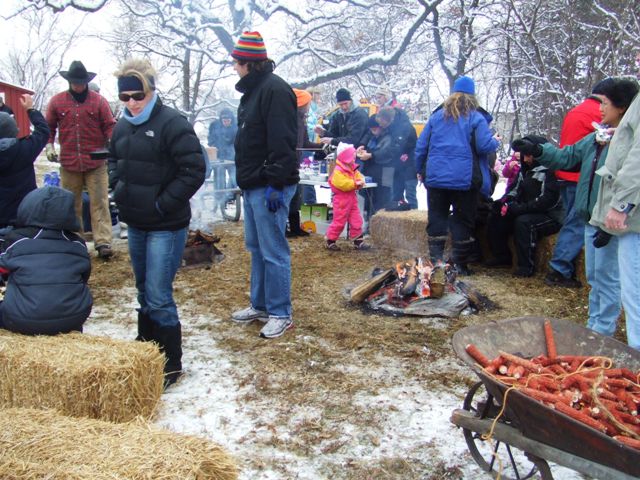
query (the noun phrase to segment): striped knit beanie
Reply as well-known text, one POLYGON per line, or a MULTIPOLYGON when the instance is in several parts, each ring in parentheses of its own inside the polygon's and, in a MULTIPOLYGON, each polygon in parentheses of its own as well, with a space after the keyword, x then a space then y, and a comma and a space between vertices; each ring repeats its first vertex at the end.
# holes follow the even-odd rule
POLYGON ((268 59, 266 48, 262 37, 260 33, 256 31, 257 32, 244 32, 238 40, 231 54, 232 57, 238 60, 245 61, 260 61, 268 59))

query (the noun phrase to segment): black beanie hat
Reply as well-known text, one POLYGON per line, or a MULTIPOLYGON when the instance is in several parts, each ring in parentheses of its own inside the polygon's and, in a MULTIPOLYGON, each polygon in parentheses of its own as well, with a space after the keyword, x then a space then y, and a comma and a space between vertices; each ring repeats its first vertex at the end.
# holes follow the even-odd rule
POLYGON ((611 87, 607 92, 603 93, 611 102, 616 107, 625 109, 629 107, 638 92, 638 83, 634 80, 619 78, 615 78, 611 87))
POLYGON ((614 83, 614 80, 611 76, 600 81, 594 85, 592 90, 592 94, 606 95, 614 83))
POLYGON ((374 114, 375 115, 371 115, 368 120, 368 128, 381 127, 376 119, 376 115, 374 114))
POLYGON ((346 89, 344 88, 340 88, 336 93, 336 102, 339 103, 344 101, 348 101, 352 100, 350 92, 346 89))
POLYGON ((527 140, 534 144, 540 145, 548 143, 548 140, 544 137, 537 135, 528 135, 524 137, 523 136, 523 140, 527 140))
POLYGON ((16 138, 18 133, 18 128, 15 120, 13 116, 5 112, 0 112, 0 138, 16 138))

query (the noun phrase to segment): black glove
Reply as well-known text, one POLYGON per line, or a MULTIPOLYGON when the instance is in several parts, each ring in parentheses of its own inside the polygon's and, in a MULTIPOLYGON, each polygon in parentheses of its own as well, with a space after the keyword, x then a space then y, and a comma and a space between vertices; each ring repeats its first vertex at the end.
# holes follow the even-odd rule
POLYGON ((542 154, 542 147, 537 143, 532 142, 529 138, 525 137, 524 138, 513 140, 511 147, 514 151, 519 152, 523 155, 532 155, 536 158, 542 154))
POLYGON ((593 246, 596 248, 600 248, 606 246, 609 242, 612 236, 612 235, 598 228, 593 236, 593 246))
POLYGON ((496 200, 492 202, 491 207, 491 211, 492 211, 494 215, 500 216, 501 209, 504 204, 502 200, 496 200))
POLYGON ((514 202, 514 203, 509 204, 509 206, 507 212, 508 215, 516 216, 520 215, 525 211, 525 207, 523 204, 514 202))

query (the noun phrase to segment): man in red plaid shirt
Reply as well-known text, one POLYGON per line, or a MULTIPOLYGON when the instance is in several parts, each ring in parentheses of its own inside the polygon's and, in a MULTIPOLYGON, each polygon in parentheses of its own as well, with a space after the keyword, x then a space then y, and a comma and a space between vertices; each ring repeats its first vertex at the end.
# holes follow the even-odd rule
POLYGON ((60 146, 61 186, 75 194, 75 213, 82 221, 82 190, 86 187, 90 200, 90 213, 94 244, 100 258, 110 258, 113 254, 111 244, 112 234, 108 195, 108 177, 105 157, 98 152, 104 151, 116 123, 107 100, 99 94, 89 89, 88 84, 97 74, 88 72, 81 61, 73 61, 68 71, 60 71, 60 75, 69 82, 69 89, 52 97, 47 108, 46 119, 51 131, 46 151, 47 158, 54 162, 57 158, 53 144, 57 132, 60 146))

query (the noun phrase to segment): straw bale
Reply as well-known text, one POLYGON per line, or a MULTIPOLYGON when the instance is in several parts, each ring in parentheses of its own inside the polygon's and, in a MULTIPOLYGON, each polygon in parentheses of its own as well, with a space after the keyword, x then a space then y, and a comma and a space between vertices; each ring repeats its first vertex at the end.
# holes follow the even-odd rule
POLYGON ((154 343, 125 341, 77 333, 52 336, 28 336, 16 334, 0 329, 0 407, 53 408, 66 415, 77 417, 87 417, 118 422, 128 421, 138 416, 152 418, 163 390, 163 376, 164 356, 154 343))
POLYGON ((370 222, 369 229, 371 237, 376 247, 384 247, 407 252, 413 255, 428 255, 428 244, 426 231, 427 223, 427 212, 423 210, 393 211, 380 210, 370 218, 370 222))
POLYGON ((134 480, 230 480, 238 478, 238 469, 233 459, 219 446, 203 438, 175 433, 151 426, 141 418, 133 422, 119 424, 86 418, 76 419, 64 416, 52 410, 12 408, 0 410, 0 478, 15 480, 49 479, 62 480, 76 479, 93 480, 121 479, 134 480))

